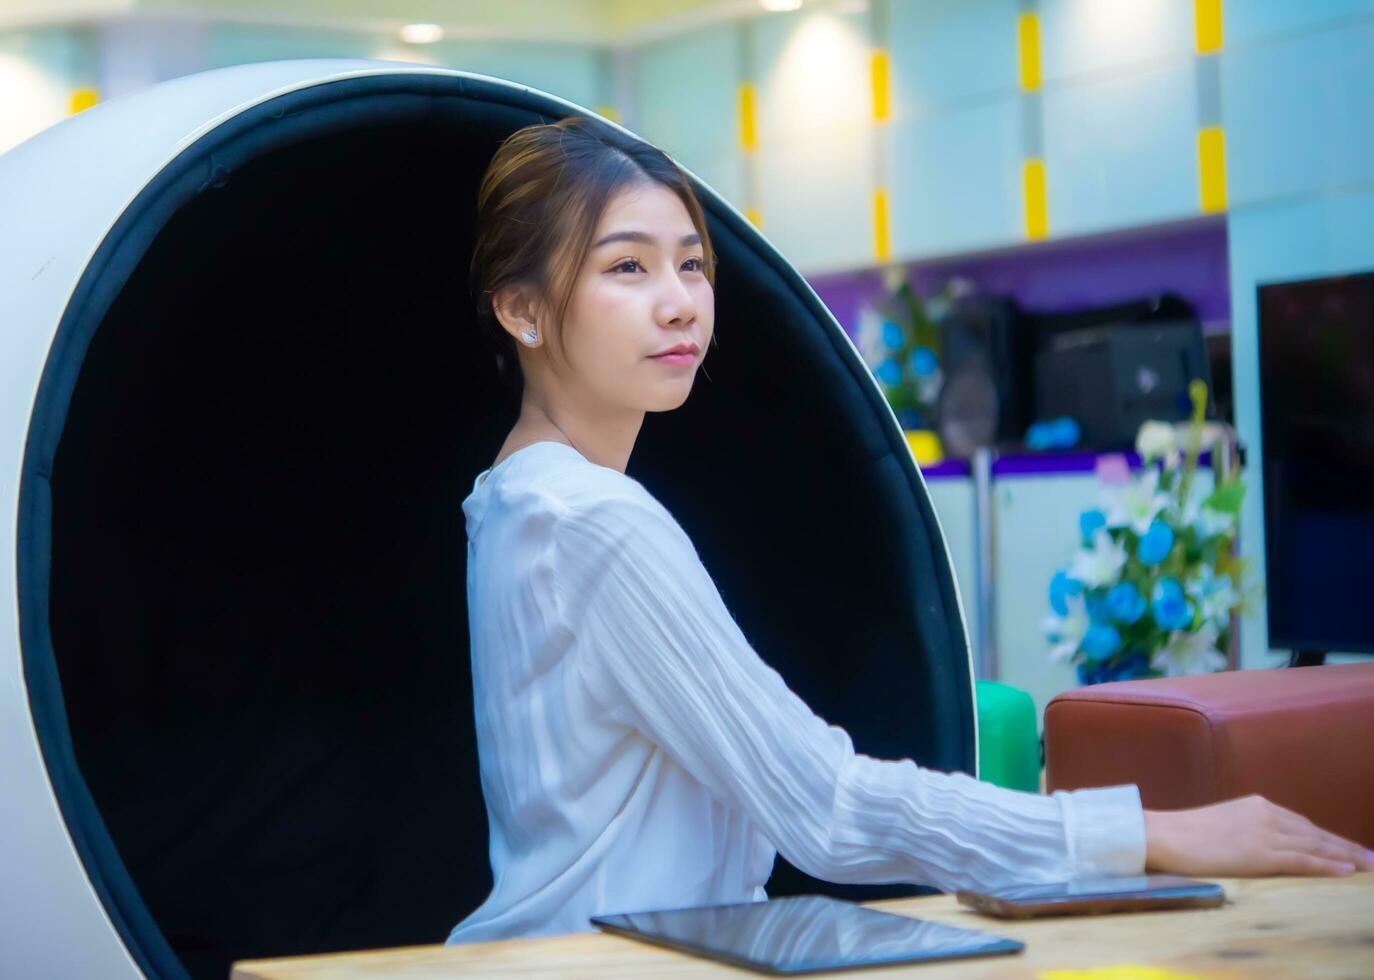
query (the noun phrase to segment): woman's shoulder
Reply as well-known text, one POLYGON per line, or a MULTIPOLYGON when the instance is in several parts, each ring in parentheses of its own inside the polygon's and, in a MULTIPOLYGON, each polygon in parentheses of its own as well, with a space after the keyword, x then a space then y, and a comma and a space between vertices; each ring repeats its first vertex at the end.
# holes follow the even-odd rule
POLYGON ((677 521, 640 481, 618 470, 591 462, 572 447, 562 443, 549 443, 538 452, 510 459, 499 490, 509 504, 521 503, 530 508, 556 512, 562 523, 581 525, 614 525, 632 523, 648 526, 677 521))

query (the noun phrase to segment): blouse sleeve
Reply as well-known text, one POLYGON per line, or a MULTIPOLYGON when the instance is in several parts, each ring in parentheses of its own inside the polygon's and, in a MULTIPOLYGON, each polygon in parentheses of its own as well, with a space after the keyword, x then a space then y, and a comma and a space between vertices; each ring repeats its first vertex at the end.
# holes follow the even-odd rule
POLYGON ((1143 811, 1136 785, 1040 795, 999 788, 966 775, 922 768, 910 759, 884 761, 855 752, 848 732, 819 718, 756 653, 740 630, 685 532, 657 500, 628 496, 601 500, 563 511, 555 530, 556 592, 569 628, 584 638, 574 659, 588 690, 612 718, 633 727, 662 748, 726 805, 748 814, 786 859, 814 877, 837 882, 921 882, 947 891, 1015 882, 1035 883, 1076 877, 1141 873, 1145 855, 1143 811))

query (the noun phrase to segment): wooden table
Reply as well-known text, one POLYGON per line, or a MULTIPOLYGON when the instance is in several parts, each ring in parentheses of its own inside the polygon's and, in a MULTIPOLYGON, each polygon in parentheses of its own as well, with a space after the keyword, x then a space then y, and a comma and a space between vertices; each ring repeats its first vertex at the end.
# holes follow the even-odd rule
MULTIPOLYGON (((1007 936, 1026 942, 1026 950, 1016 955, 823 974, 851 978, 1040 978, 1044 980, 1179 980, 1183 977, 1374 978, 1374 871, 1343 878, 1281 878, 1222 881, 1230 900, 1224 908, 1033 920, 1020 923, 987 918, 959 908, 951 895, 872 902, 874 907, 1007 936)), ((438 945, 235 963, 231 980, 357 980, 361 978, 550 978, 762 976, 758 974, 620 937, 591 933, 446 947, 438 945)))

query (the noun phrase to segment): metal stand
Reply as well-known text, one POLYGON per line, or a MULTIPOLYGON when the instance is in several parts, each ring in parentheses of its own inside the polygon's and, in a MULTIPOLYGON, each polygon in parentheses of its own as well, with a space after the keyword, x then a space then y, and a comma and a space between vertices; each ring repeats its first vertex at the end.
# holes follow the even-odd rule
POLYGON ((980 447, 974 450, 971 462, 975 503, 975 575, 978 589, 977 606, 975 614, 978 626, 979 646, 975 660, 977 678, 984 680, 997 680, 999 671, 996 630, 995 524, 992 491, 992 465, 995 454, 990 448, 980 447))
POLYGON ((1304 650, 1294 650, 1291 655, 1287 667, 1296 667, 1320 666, 1325 664, 1326 653, 1322 651, 1304 650))
MULTIPOLYGON (((1211 453, 1211 460, 1214 477, 1214 485, 1219 485, 1229 479, 1233 473, 1242 465, 1238 438, 1233 427, 1225 426, 1225 443, 1213 446, 1211 453)), ((1229 640, 1227 652, 1227 670, 1238 670, 1240 666, 1239 646, 1240 616, 1234 612, 1230 615, 1229 630, 1229 640)), ((1237 531, 1232 547, 1232 556, 1238 554, 1240 537, 1239 530, 1239 517, 1237 517, 1237 531)))

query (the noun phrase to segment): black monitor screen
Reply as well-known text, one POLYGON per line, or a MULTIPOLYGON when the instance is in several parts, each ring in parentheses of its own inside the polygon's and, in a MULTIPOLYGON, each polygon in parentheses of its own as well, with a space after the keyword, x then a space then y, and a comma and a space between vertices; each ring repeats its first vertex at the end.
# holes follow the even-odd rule
POLYGON ((1374 450, 1374 273, 1262 286, 1258 290, 1268 622, 1271 647, 1297 650, 1374 652, 1374 450))

